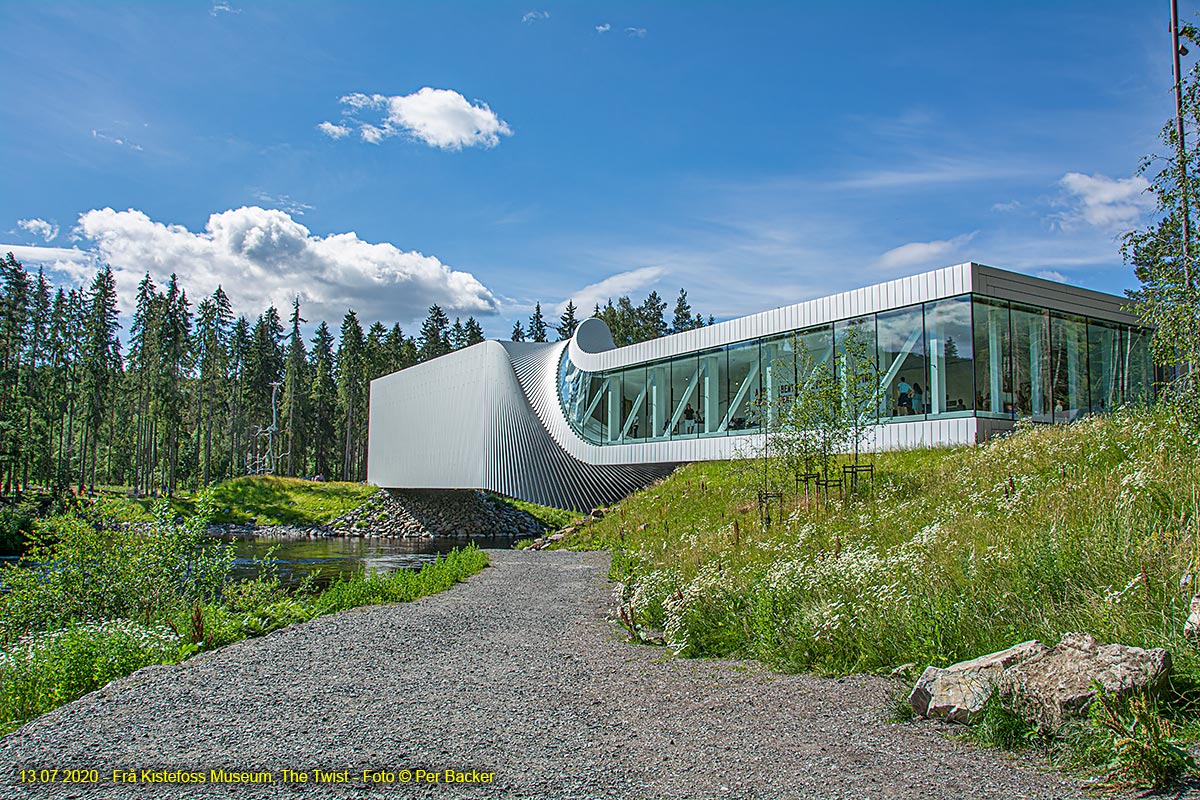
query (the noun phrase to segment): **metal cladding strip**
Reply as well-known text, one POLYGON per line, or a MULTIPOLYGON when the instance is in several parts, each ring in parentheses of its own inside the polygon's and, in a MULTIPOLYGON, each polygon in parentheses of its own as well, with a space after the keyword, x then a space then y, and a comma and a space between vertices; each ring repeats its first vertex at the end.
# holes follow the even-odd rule
POLYGON ((595 465, 574 457, 562 448, 547 422, 552 419, 565 427, 566 421, 561 415, 555 386, 560 355, 566 342, 546 345, 501 343, 508 353, 514 376, 527 403, 527 415, 510 432, 521 441, 522 455, 535 460, 543 478, 543 489, 555 496, 564 495, 556 502, 545 503, 583 510, 614 501, 670 473, 676 464, 595 465))

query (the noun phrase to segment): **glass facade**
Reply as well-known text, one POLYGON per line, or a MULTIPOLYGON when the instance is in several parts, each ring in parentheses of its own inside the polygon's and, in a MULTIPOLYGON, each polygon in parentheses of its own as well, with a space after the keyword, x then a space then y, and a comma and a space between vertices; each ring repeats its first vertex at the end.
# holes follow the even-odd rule
POLYGON ((559 373, 559 397, 569 425, 585 440, 602 445, 759 433, 767 421, 761 416, 801 390, 815 369, 845 369, 844 337, 851 328, 875 360, 880 383, 877 417, 883 423, 968 416, 1066 423, 1088 412, 1101 413, 1127 402, 1151 399, 1154 371, 1149 352, 1148 330, 975 295, 964 295, 804 329, 601 373, 582 373, 563 355, 559 373))

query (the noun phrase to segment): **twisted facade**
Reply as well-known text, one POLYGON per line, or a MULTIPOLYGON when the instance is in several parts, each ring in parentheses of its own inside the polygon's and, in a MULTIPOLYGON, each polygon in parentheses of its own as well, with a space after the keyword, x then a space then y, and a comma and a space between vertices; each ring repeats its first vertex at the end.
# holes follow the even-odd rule
POLYGON ((581 510, 614 501, 687 461, 728 459, 761 439, 770 413, 798 390, 815 370, 845 370, 847 332, 866 342, 879 387, 868 413, 877 449, 971 443, 1011 428, 1015 421, 1062 422, 1148 397, 1154 383, 1146 330, 1140 328, 1123 298, 968 263, 620 348, 601 319, 586 319, 570 341, 545 344, 488 341, 372 381, 368 479, 377 485, 399 488, 478 488, 551 506, 581 510))

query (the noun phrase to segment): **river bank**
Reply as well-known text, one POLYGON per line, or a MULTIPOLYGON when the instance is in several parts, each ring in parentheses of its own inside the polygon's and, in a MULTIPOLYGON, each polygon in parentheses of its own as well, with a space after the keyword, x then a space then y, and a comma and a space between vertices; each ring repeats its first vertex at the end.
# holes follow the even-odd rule
POLYGON ((608 558, 604 553, 493 551, 490 568, 458 586, 414 603, 364 609, 328 616, 193 658, 180 666, 146 669, 34 721, 0 742, 0 757, 13 768, 2 787, 8 797, 61 797, 63 787, 21 784, 19 769, 95 768, 98 782, 71 787, 77 798, 225 798, 228 785, 113 784, 112 770, 270 772, 276 783, 238 786, 238 797, 376 797, 397 796, 588 798, 714 797, 813 798, 1075 798, 1084 796, 1075 784, 1004 756, 947 740, 932 726, 888 722, 897 684, 890 678, 864 676, 830 679, 806 675, 779 675, 751 662, 668 658, 662 649, 628 644, 614 624, 608 558), (412 786, 364 783, 362 771, 417 770, 491 773, 490 783, 412 786), (283 770, 313 771, 346 772, 346 780, 317 786, 282 785, 283 770))

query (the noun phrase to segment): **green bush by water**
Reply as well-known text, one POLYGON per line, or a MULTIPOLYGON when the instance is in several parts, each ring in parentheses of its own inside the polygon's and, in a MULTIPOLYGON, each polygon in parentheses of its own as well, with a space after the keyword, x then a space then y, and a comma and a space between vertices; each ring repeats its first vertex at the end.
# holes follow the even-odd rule
POLYGON ((205 534, 205 510, 211 507, 212 497, 202 496, 195 502, 200 514, 185 523, 174 522, 174 510, 164 502, 155 509, 154 523, 145 530, 99 530, 90 522, 75 516, 54 517, 36 526, 25 566, 7 565, 0 569, 0 582, 9 590, 0 596, 0 733, 8 733, 28 720, 146 665, 176 663, 195 653, 327 614, 363 605, 408 601, 446 589, 487 566, 487 554, 472 545, 424 565, 420 570, 356 576, 336 582, 323 591, 288 592, 270 572, 250 581, 229 582, 233 548, 205 534))

